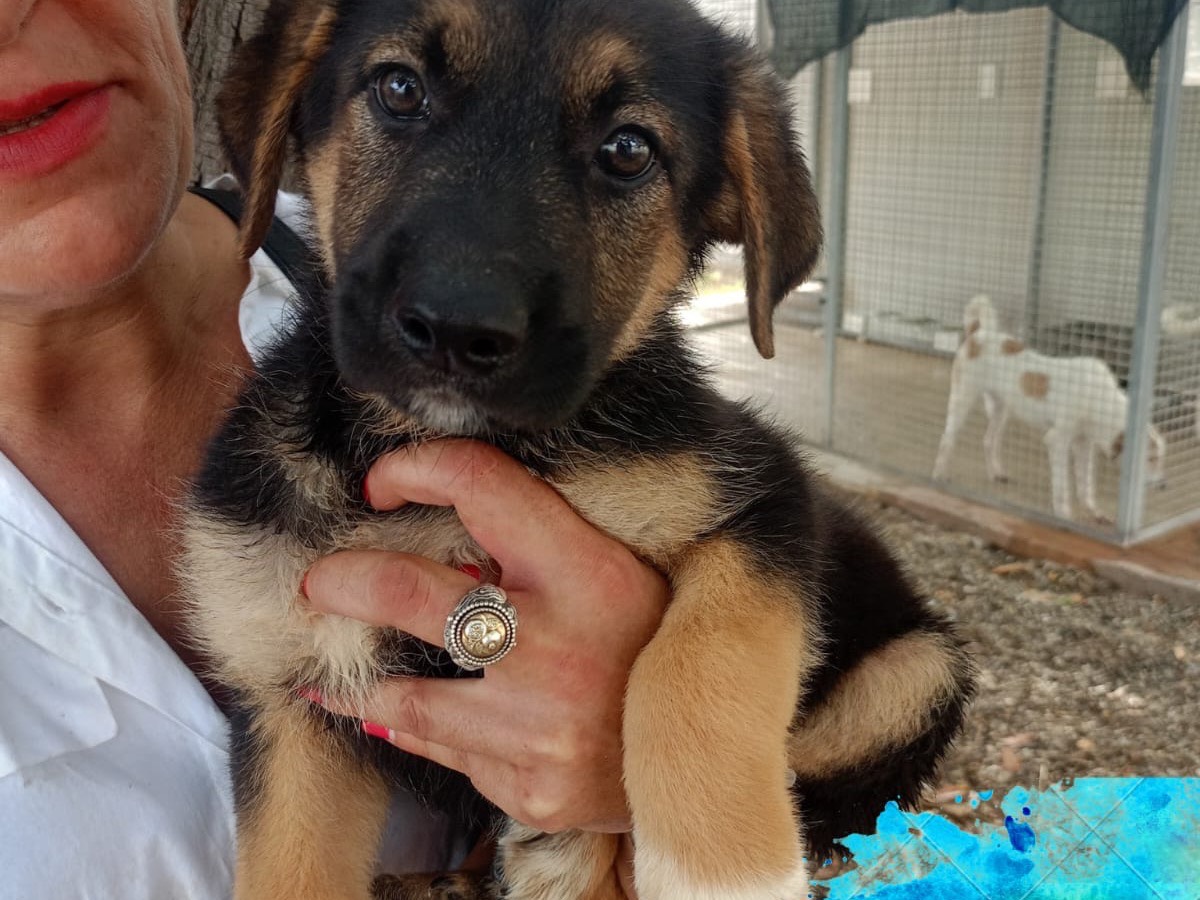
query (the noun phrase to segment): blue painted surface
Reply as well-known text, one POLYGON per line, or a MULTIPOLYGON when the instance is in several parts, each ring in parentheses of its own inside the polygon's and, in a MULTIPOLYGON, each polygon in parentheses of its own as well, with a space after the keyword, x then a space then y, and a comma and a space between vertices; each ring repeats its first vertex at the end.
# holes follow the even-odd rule
MULTIPOLYGON (((857 868, 825 883, 830 900, 1104 900, 1200 900, 1200 779, 1080 779, 1037 792, 1015 787, 999 802, 1005 824, 978 823, 969 830, 933 813, 907 814, 891 803, 878 820, 876 835, 850 837, 844 842, 854 855, 857 868)), ((985 803, 992 801, 992 792, 981 792, 977 797, 985 803)))
MULTIPOLYGON (((1005 827, 1008 833, 1010 842, 1014 849, 1023 853, 1028 853, 1036 843, 1036 835, 1028 824, 1016 820, 1011 816, 1006 816, 1005 827)), ((1026 816, 1032 815, 1027 806, 1023 811, 1026 816)))

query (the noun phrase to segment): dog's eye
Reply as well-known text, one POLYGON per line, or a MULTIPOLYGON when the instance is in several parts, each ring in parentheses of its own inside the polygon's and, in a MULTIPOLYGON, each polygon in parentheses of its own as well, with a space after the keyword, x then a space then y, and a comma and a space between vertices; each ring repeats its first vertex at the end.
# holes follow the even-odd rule
POLYGON ((624 180, 634 180, 644 175, 655 165, 656 157, 653 147, 645 134, 637 130, 626 128, 612 133, 599 148, 598 163, 607 173, 624 180))
POLYGON ((429 112, 429 100, 423 83, 418 75, 409 68, 401 66, 392 66, 381 71, 374 79, 374 94, 379 107, 388 115, 396 119, 409 120, 425 118, 429 112))

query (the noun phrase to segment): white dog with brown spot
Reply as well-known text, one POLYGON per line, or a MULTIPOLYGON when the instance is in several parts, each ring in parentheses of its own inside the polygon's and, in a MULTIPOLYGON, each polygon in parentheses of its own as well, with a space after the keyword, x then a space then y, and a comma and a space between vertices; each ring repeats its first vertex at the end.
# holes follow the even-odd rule
MULTIPOLYGON (((946 421, 933 472, 934 480, 945 480, 957 436, 979 397, 983 396, 988 423, 984 438, 984 457, 990 479, 1007 481, 998 450, 1010 414, 1043 432, 1051 469, 1052 506, 1055 514, 1064 520, 1072 517, 1070 474, 1073 463, 1077 498, 1096 521, 1110 521, 1099 511, 1095 496, 1095 452, 1098 447, 1111 458, 1117 458, 1123 449, 1128 407, 1127 397, 1108 366, 1096 357, 1050 357, 1025 348, 1021 342, 1000 330, 994 306, 986 295, 974 297, 964 309, 964 340, 954 359, 946 421)), ((1162 482, 1166 442, 1157 429, 1150 425, 1146 434, 1150 442, 1146 476, 1153 484, 1162 482)))

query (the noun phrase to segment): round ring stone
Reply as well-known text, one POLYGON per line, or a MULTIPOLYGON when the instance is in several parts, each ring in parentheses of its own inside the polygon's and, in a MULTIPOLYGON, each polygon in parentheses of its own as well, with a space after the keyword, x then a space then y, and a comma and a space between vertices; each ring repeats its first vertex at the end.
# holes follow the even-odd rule
POLYGON ((510 652, 516 646, 517 614, 502 588, 492 585, 481 585, 467 593, 458 603, 447 619, 444 635, 446 648, 453 661, 462 669, 472 671, 494 664, 510 652))

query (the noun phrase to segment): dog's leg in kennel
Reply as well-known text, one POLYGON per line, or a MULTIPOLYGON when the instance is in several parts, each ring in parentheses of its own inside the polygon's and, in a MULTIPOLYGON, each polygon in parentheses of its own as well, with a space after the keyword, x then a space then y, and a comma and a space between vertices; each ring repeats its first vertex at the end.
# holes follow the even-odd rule
POLYGON ((947 405, 946 419, 943 433, 940 440, 932 476, 934 480, 941 481, 947 479, 950 459, 959 432, 965 423, 980 391, 966 368, 971 364, 960 349, 951 370, 951 390, 947 405))
POLYGON ((1076 496, 1091 517, 1100 524, 1108 524, 1109 520, 1099 509, 1096 499, 1096 483, 1095 479, 1096 461, 1095 445, 1086 434, 1077 434, 1072 444, 1072 462, 1074 469, 1076 496))
POLYGON ((234 718, 232 766, 238 823, 235 900, 369 900, 376 854, 390 795, 380 776, 357 760, 343 737, 332 732, 308 701, 297 698, 294 702, 237 713, 234 718))
POLYGON ((747 548, 727 538, 715 538, 691 549, 671 568, 674 598, 655 637, 639 656, 630 675, 624 722, 626 786, 634 824, 636 886, 641 900, 794 900, 806 896, 808 880, 798 821, 788 789, 786 742, 801 684, 816 661, 816 628, 803 596, 783 577, 762 573, 747 548))
POLYGON ((990 392, 984 392, 983 397, 988 423, 984 438, 984 446, 985 462, 989 478, 997 483, 1006 483, 1009 479, 1004 469, 1000 451, 1003 435, 1007 425, 1009 414, 1009 408, 1005 403, 990 392))
POLYGON ((1071 446, 1074 438, 1070 433, 1056 426, 1046 432, 1044 442, 1047 448, 1050 467, 1052 506, 1055 515, 1064 519, 1071 519, 1072 515, 1070 466, 1071 462, 1071 446))

